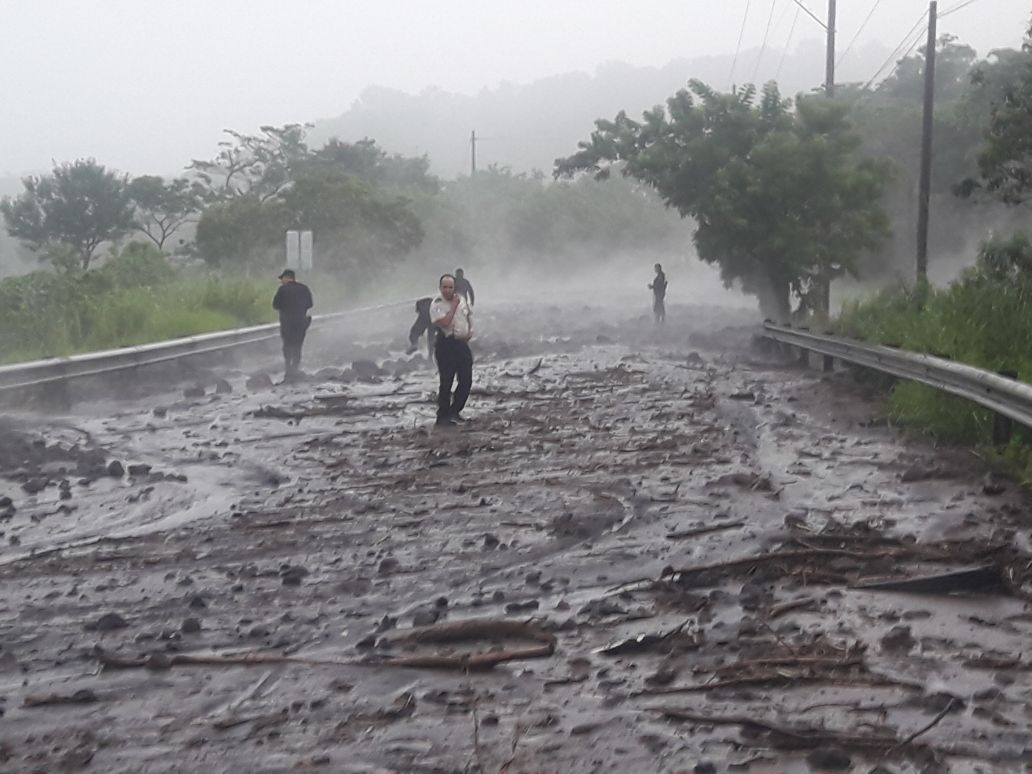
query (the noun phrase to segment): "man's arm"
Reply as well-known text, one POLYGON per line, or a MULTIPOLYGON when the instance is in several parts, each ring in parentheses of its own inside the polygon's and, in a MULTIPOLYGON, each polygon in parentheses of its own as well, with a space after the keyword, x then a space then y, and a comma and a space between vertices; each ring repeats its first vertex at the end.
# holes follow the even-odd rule
POLYGON ((450 307, 447 312, 441 313, 440 307, 436 304, 431 307, 431 321, 433 325, 443 328, 451 325, 459 305, 459 297, 456 295, 450 303, 450 307))
POLYGON ((314 306, 314 302, 312 294, 310 290, 306 284, 305 289, 305 302, 306 304, 305 309, 306 311, 310 309, 314 306))
POLYGON ((467 284, 469 295, 469 305, 472 306, 475 304, 475 294, 472 286, 467 279, 467 284))
POLYGON ((273 309, 277 311, 281 309, 282 297, 283 286, 281 285, 277 290, 274 296, 272 304, 273 309))

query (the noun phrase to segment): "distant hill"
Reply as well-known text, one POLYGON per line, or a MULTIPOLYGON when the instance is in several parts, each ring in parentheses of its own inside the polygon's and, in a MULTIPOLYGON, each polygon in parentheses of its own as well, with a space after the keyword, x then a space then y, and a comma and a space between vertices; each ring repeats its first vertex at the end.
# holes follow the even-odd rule
MULTIPOLYGON (((350 142, 369 136, 388 151, 408 155, 429 155, 434 172, 446 178, 470 173, 470 130, 478 134, 478 165, 498 164, 518 171, 551 170, 554 159, 574 152, 578 141, 588 136, 597 117, 611 118, 622 108, 636 118, 644 110, 661 103, 694 77, 722 90, 728 89, 732 60, 731 55, 679 59, 661 67, 637 67, 615 61, 601 66, 592 74, 573 72, 522 84, 505 83, 470 96, 430 88, 417 96, 378 86, 368 87, 348 111, 337 117, 317 121, 310 137, 315 145, 335 136, 350 142)), ((746 50, 735 63, 735 82, 764 82, 776 76, 785 96, 812 90, 823 82, 824 48, 818 41, 804 41, 787 57, 779 50, 746 50)), ((838 82, 866 81, 886 59, 890 50, 874 45, 848 54, 839 70, 838 82)))

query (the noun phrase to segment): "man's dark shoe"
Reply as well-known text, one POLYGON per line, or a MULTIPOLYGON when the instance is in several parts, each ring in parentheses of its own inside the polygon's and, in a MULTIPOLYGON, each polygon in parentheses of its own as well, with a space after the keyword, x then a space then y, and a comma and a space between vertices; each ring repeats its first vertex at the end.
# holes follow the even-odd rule
POLYGON ((459 423, 455 418, 451 417, 447 417, 445 418, 438 418, 435 423, 435 427, 451 428, 456 427, 459 423))
POLYGON ((452 422, 458 424, 464 424, 470 421, 469 419, 458 414, 454 414, 451 418, 452 422))

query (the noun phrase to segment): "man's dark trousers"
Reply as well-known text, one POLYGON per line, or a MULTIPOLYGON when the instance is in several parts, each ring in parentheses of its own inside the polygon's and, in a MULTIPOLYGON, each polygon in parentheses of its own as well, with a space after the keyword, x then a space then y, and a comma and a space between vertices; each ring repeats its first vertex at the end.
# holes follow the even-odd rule
POLYGON ((299 370, 303 345, 307 330, 310 323, 310 318, 304 317, 298 319, 288 318, 281 318, 280 325, 280 331, 283 344, 283 354, 287 373, 293 374, 299 370))
POLYGON ((438 334, 435 346, 435 352, 440 378, 437 419, 443 421, 458 415, 464 407, 470 394, 472 382, 473 357, 468 342, 438 334), (452 385, 457 377, 457 385, 453 397, 451 393, 452 385))

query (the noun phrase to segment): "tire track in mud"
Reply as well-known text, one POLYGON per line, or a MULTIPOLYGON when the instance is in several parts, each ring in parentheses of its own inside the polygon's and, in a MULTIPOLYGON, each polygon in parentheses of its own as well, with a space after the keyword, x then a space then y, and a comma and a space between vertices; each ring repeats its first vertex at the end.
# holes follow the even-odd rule
MULTIPOLYGON (((341 412, 299 419, 313 441, 284 437, 271 444, 283 480, 273 492, 240 488, 232 510, 213 519, 0 568, 7 596, 0 604, 0 707, 7 711, 0 741, 8 761, 53 767, 75 750, 93 751, 94 765, 112 771, 230 768, 271 771, 323 764, 332 770, 439 771, 681 771, 705 762, 772 772, 807 771, 806 751, 755 750, 720 727, 663 718, 649 689, 699 683, 742 660, 778 655, 784 646, 827 660, 852 638, 865 645, 864 664, 913 682, 954 685, 981 714, 946 714, 924 738, 941 747, 950 736, 982 734, 1009 749, 1029 741, 1021 728, 1001 726, 1032 692, 1028 676, 1016 671, 995 698, 971 699, 986 687, 975 669, 961 667, 957 638, 991 637, 994 651, 1018 650, 1029 625, 1008 618, 1023 612, 1019 601, 920 603, 913 607, 831 583, 757 571, 692 588, 609 591, 626 580, 660 577, 663 567, 686 567, 753 555, 836 522, 845 530, 897 520, 884 534, 978 534, 957 512, 983 506, 999 524, 1014 523, 1001 504, 981 499, 961 473, 945 482, 903 482, 904 455, 929 455, 919 447, 904 453, 887 430, 860 430, 828 379, 739 354, 692 353, 672 335, 654 344, 594 344, 596 330, 543 355, 539 368, 523 360, 484 360, 479 367, 475 422, 446 438, 412 425, 412 417, 431 417, 431 404, 354 390, 341 412), (97 642, 117 653, 287 652, 312 658, 361 659, 381 636, 420 619, 459 620, 473 616, 540 620, 560 638, 555 657, 474 675, 356 665, 343 667, 193 668, 95 675, 89 648, 97 642), (18 706, 27 693, 95 690, 94 703, 32 710, 18 706), (910 626, 911 650, 891 651, 880 644, 898 626, 910 626), (125 617, 128 627, 83 633, 107 610, 125 617), (640 637, 653 645, 606 656, 599 649, 640 637), (739 522, 745 525, 684 538, 669 535, 739 522), (649 636, 675 629, 691 621, 679 635, 650 642, 649 636), (765 610, 788 606, 784 617, 765 619, 765 610), (201 631, 187 631, 187 617, 198 619, 201 631)), ((813 686, 802 677, 773 691, 764 685, 693 694, 693 712, 804 719, 806 706, 824 704, 828 727, 852 727, 851 703, 885 705, 884 721, 908 732, 921 728, 933 697, 895 687, 813 686)), ((253 400, 200 438, 270 435, 289 420, 248 419, 253 400)), ((289 411, 317 406, 311 386, 275 392, 289 411)), ((400 389, 429 382, 429 373, 401 377, 400 389)), ((891 770, 918 771, 905 754, 891 770)), ((268 453, 249 442, 239 458, 268 453)))

